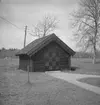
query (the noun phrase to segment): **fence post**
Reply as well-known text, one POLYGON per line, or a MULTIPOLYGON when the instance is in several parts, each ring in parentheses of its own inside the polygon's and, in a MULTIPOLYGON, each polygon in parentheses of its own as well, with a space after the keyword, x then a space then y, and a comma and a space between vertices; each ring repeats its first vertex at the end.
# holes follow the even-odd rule
POLYGON ((28 64, 27 68, 28 74, 28 82, 30 82, 29 73, 29 69, 30 69, 28 64))

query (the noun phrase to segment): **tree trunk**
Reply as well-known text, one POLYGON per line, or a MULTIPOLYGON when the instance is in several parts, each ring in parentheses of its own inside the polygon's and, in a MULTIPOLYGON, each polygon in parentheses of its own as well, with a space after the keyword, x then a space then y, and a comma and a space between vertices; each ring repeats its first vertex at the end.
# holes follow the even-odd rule
POLYGON ((47 36, 46 35, 46 33, 44 31, 43 37, 47 36))
POLYGON ((93 57, 93 64, 97 63, 96 62, 96 48, 94 44, 94 48, 93 57))
POLYGON ((93 64, 97 63, 96 62, 96 58, 97 57, 93 56, 93 64))
POLYGON ((97 21, 98 23, 97 16, 96 14, 95 21, 95 32, 93 40, 93 48, 94 52, 93 57, 93 64, 97 63, 96 62, 96 37, 98 32, 98 28, 97 21))

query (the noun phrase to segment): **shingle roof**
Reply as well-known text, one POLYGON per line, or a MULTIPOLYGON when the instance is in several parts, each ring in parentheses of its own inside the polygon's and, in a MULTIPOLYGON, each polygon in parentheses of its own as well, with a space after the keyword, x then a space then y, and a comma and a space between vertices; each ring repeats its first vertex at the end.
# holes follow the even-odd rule
POLYGON ((30 56, 34 54, 45 46, 49 43, 54 40, 55 41, 66 51, 71 55, 74 55, 76 53, 70 48, 62 41, 53 33, 53 34, 40 38, 35 40, 29 44, 24 48, 19 51, 16 55, 16 56, 25 55, 23 54, 28 55, 30 56))

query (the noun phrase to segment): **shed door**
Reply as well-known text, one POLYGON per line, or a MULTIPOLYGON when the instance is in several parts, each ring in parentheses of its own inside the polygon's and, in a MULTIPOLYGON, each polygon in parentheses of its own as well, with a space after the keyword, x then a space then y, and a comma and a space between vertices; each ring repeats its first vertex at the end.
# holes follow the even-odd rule
POLYGON ((59 52, 56 51, 56 49, 51 50, 53 51, 49 51, 45 53, 44 57, 45 61, 44 59, 45 63, 44 61, 45 69, 46 70, 50 70, 48 71, 55 70, 60 70, 60 63, 59 52))

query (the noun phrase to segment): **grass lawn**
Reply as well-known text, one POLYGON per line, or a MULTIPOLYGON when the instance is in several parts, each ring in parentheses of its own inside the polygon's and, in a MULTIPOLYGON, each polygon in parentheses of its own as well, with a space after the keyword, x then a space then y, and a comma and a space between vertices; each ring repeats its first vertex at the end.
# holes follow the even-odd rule
POLYGON ((92 85, 100 87, 100 78, 94 78, 88 77, 90 78, 85 78, 78 80, 81 82, 87 83, 92 85))
MULTIPOLYGON (((58 79, 55 78, 48 75, 44 73, 30 73, 30 77, 31 83, 27 83, 27 73, 25 72, 16 71, 13 71, 9 72, 5 72, 4 75, 6 79, 4 80, 6 81, 5 84, 8 84, 6 88, 6 85, 3 85, 2 88, 6 90, 3 91, 3 93, 0 98, 2 98, 3 103, 4 101, 4 105, 95 105, 99 105, 100 103, 100 95, 94 93, 83 89, 79 87, 62 80, 58 79)), ((3 105, 3 104, 0 104, 1 105, 3 105)))
POLYGON ((8 58, 10 59, 0 59, 0 67, 7 66, 11 67, 12 66, 18 66, 19 62, 19 59, 14 59, 8 58))
POLYGON ((73 68, 74 67, 77 69, 74 71, 72 71, 72 73, 76 73, 89 74, 93 74, 100 75, 100 59, 97 59, 97 63, 95 64, 92 63, 92 59, 82 58, 84 59, 80 58, 76 59, 77 58, 72 58, 71 62, 72 60, 71 64, 73 68))
MULTIPOLYGON (((30 79, 31 83, 27 83, 27 74, 28 73, 13 69, 16 67, 18 67, 18 60, 14 60, 10 61, 11 60, 5 61, 3 59, 3 66, 1 64, 0 71, 0 105, 99 105, 100 103, 100 95, 94 93, 81 88, 65 81, 52 77, 44 73, 30 73, 30 79), (6 66, 5 62, 8 62, 6 66)), ((2 61, 2 60, 0 60, 1 63, 2 61)))

